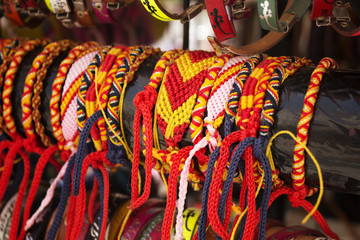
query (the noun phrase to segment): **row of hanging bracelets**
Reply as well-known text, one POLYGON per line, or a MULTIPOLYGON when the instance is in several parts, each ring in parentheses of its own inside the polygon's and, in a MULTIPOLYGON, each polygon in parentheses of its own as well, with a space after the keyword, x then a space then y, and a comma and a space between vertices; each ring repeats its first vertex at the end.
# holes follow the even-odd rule
POLYGON ((149 200, 152 184, 152 169, 159 171, 167 190, 166 206, 161 229, 161 239, 183 239, 184 211, 189 181, 194 191, 202 191, 202 209, 199 213, 198 228, 192 239, 204 239, 210 225, 220 239, 233 239, 237 230, 244 239, 264 239, 268 207, 281 195, 287 195, 293 207, 301 207, 309 212, 303 222, 313 217, 327 236, 338 239, 317 209, 324 191, 320 166, 307 147, 308 133, 321 81, 325 73, 338 65, 331 58, 323 58, 316 66, 308 59, 296 57, 272 57, 262 54, 251 56, 217 55, 213 52, 181 50, 172 50, 164 52, 149 46, 100 45, 94 42, 77 43, 67 40, 52 42, 46 39, 31 40, 18 38, 0 40, 0 83, 2 91, 2 100, 0 120, 1 129, 6 138, 0 142, 1 171, 0 200, 4 197, 15 163, 22 161, 24 168, 15 204, 9 235, 9 239, 22 239, 37 217, 51 201, 56 184, 62 179, 61 195, 54 218, 47 234, 47 239, 55 239, 69 198, 69 213, 67 219, 66 239, 78 239, 87 209, 90 215, 96 196, 100 192, 100 239, 104 239, 108 217, 109 197, 109 169, 128 168, 131 172, 131 196, 126 206, 126 216, 119 234, 119 240, 130 213, 142 207, 149 200), (289 131, 272 132, 275 119, 279 100, 279 90, 288 77, 304 66, 315 66, 304 100, 302 111, 295 134, 289 131), (141 64, 152 55, 160 55, 147 86, 132 99, 136 108, 133 124, 134 143, 132 148, 126 140, 123 121, 124 98, 128 85, 141 64), (285 185, 280 177, 272 156, 271 147, 273 140, 281 134, 290 135, 294 141, 294 156, 292 162, 292 185, 285 185), (50 103, 52 132, 57 141, 53 143, 46 132, 39 107, 44 89, 44 80, 51 65, 58 56, 64 52, 68 53, 57 70, 57 75, 53 83, 50 103), (24 83, 21 101, 23 135, 15 124, 12 97, 14 91, 15 77, 23 60, 33 49, 42 49, 33 61, 24 83), (30 211, 47 162, 53 164, 59 171, 39 209, 31 216, 30 211), (318 170, 319 188, 305 185, 305 151, 310 157, 318 170), (87 198, 85 179, 89 167, 93 169, 95 178, 90 197, 87 198), (31 170, 29 157, 30 153, 39 154, 30 187, 27 191, 31 170), (192 146, 178 147, 186 131, 191 133, 192 146), (238 204, 232 200, 234 183, 241 185, 238 204), (158 127, 166 143, 166 149, 160 149, 158 127), (318 193, 316 204, 312 205, 306 198, 318 193), (255 201, 262 188, 261 205, 257 207, 255 201), (21 223, 20 214, 22 204, 25 204, 21 223), (142 180, 140 173, 143 169, 146 175, 142 180))

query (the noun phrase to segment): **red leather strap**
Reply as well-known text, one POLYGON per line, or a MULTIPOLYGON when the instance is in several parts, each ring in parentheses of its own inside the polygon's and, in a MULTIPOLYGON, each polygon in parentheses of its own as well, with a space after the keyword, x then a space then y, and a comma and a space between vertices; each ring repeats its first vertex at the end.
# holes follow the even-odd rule
POLYGON ((311 20, 314 21, 319 18, 324 17, 328 17, 332 16, 333 4, 334 0, 314 0, 313 3, 311 15, 311 20))
POLYGON ((217 39, 221 42, 227 39, 229 39, 235 37, 236 35, 234 27, 233 22, 230 20, 224 5, 224 1, 222 0, 206 0, 205 3, 208 14, 212 27, 217 39))
POLYGON ((27 14, 20 14, 16 9, 16 5, 14 1, 15 0, 2 0, 6 17, 14 24, 18 26, 23 26, 32 28, 37 26, 41 23, 43 19, 41 18, 33 18, 31 17, 27 14))

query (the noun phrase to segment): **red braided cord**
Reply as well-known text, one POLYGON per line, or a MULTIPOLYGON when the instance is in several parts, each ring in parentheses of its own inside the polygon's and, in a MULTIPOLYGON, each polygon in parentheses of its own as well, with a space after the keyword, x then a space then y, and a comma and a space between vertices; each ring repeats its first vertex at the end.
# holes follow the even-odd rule
POLYGON ((50 146, 51 142, 50 137, 46 135, 44 126, 41 121, 41 114, 39 108, 41 103, 41 99, 40 95, 43 91, 43 82, 45 78, 47 73, 47 69, 51 66, 54 60, 58 57, 60 53, 68 50, 68 48, 72 47, 73 43, 67 40, 62 40, 58 47, 51 51, 36 74, 36 79, 33 88, 33 96, 31 102, 33 108, 31 113, 32 117, 35 127, 36 132, 39 136, 44 146, 50 146))
POLYGON ((188 150, 189 152, 191 150, 191 146, 189 146, 182 149, 176 154, 171 156, 171 161, 172 163, 168 181, 168 191, 166 207, 164 216, 163 221, 162 229, 161 240, 166 240, 170 239, 171 232, 170 232, 172 225, 174 210, 175 212, 177 193, 177 180, 179 173, 179 169, 181 160, 185 158, 188 154, 188 150))
MULTIPOLYGON (((71 195, 68 200, 69 201, 68 210, 68 214, 64 217, 66 217, 66 226, 65 239, 70 239, 70 238, 72 227, 74 224, 74 214, 71 214, 77 211, 76 210, 76 202, 77 200, 75 196, 71 195)), ((72 191, 72 188, 71 189, 72 191)))
MULTIPOLYGON (((28 156, 24 150, 20 148, 19 153, 23 160, 24 166, 24 174, 18 192, 12 216, 9 236, 9 240, 16 240, 18 231, 19 224, 23 201, 24 196, 27 189, 27 186, 30 175, 30 160, 28 156)), ((12 161, 11 165, 13 165, 13 160, 15 159, 16 155, 14 154, 12 159, 9 158, 8 160, 12 161)), ((7 160, 6 158, 5 161, 7 160)))
MULTIPOLYGON (((321 228, 324 233, 328 236, 334 239, 339 239, 339 238, 336 233, 333 232, 328 225, 326 221, 318 210, 312 215, 321 228)), ((278 189, 274 190, 271 194, 268 207, 270 207, 275 200, 282 195, 289 195, 289 197, 296 192, 295 190, 289 187, 284 186, 278 189)), ((310 203, 304 199, 301 200, 296 203, 299 204, 295 207, 299 207, 299 206, 303 207, 306 211, 310 212, 313 208, 314 206, 310 203)), ((260 215, 260 210, 258 210, 257 215, 257 219, 259 219, 260 215)))
POLYGON ((91 223, 93 223, 94 219, 94 207, 96 200, 96 198, 98 190, 99 185, 97 180, 95 177, 94 180, 92 191, 89 199, 88 208, 88 214, 90 222, 91 223))
MULTIPOLYGON (((329 58, 323 58, 313 72, 311 78, 309 86, 304 99, 304 105, 299 122, 297 128, 297 138, 306 146, 308 139, 308 133, 313 114, 318 93, 320 87, 320 83, 322 79, 324 74, 329 68, 333 68, 337 67, 337 63, 333 60, 329 58)), ((305 182, 305 170, 304 166, 305 162, 304 147, 302 147, 300 143, 296 143, 294 149, 293 168, 292 172, 293 186, 295 190, 298 190, 306 187, 305 182)))
MULTIPOLYGON (((20 140, 19 144, 13 145, 10 147, 8 152, 4 160, 4 164, 2 173, 0 179, 1 184, 0 185, 0 199, 2 199, 6 190, 12 171, 13 165, 14 160, 18 153, 22 153, 22 149, 21 151, 23 145, 22 142, 24 141, 20 140)), ((10 141, 9 140, 9 144, 8 147, 10 145, 10 141)), ((3 146, 6 145, 8 144, 4 144, 3 146)), ((27 154, 26 156, 23 157, 27 157, 27 154)))
POLYGON ((139 205, 139 201, 138 192, 138 178, 137 169, 139 168, 140 154, 140 130, 141 118, 143 121, 143 126, 145 130, 144 136, 145 148, 145 164, 153 161, 152 151, 153 147, 152 111, 156 101, 158 95, 156 90, 160 84, 163 78, 165 70, 170 60, 174 60, 180 56, 184 52, 181 50, 172 50, 172 51, 165 52, 156 65, 152 75, 150 78, 149 84, 145 86, 145 90, 138 93, 133 100, 136 108, 133 125, 134 136, 133 153, 133 160, 132 177, 133 181, 131 182, 132 192, 132 199, 134 199, 134 208, 139 205))
MULTIPOLYGON (((236 136, 231 142, 240 141, 249 136, 256 136, 256 131, 258 128, 258 124, 253 125, 259 121, 259 115, 257 114, 253 115, 250 122, 252 123, 248 128, 247 124, 253 107, 261 109, 263 104, 262 104, 268 82, 271 76, 278 64, 279 58, 277 62, 273 59, 267 59, 258 66, 258 72, 253 72, 257 74, 252 74, 246 82, 240 101, 241 105, 237 117, 240 128, 245 130, 239 140, 236 136), (260 82, 256 79, 261 76, 260 82)), ((226 230, 227 226, 221 223, 216 211, 220 196, 216 191, 221 187, 221 179, 227 159, 222 153, 222 150, 227 146, 222 146, 216 170, 220 168, 219 173, 214 172, 214 179, 210 185, 209 199, 212 199, 208 202, 209 214, 209 220, 215 231, 223 238, 228 238, 229 236, 226 230), (215 181, 218 187, 214 188, 215 181)), ((243 184, 243 188, 248 190, 248 214, 246 224, 246 229, 251 229, 245 232, 244 239, 252 239, 253 231, 249 231, 255 227, 255 184, 253 172, 253 165, 254 159, 252 153, 252 147, 247 147, 244 152, 243 157, 245 161, 245 176, 243 184)), ((226 211, 227 215, 230 213, 231 206, 231 202, 228 200, 226 211)), ((234 134, 230 134, 227 138, 231 139, 234 134)), ((225 139, 222 145, 225 145, 225 139)), ((241 196, 245 196, 243 192, 241 196)), ((243 206, 241 202, 239 206, 243 206)), ((227 152, 226 156, 229 156, 227 152)))
POLYGON ((47 149, 46 149, 37 162, 34 174, 26 202, 23 215, 22 225, 21 230, 19 235, 19 239, 24 239, 26 233, 24 229, 27 220, 29 219, 30 215, 31 207, 35 198, 41 179, 44 169, 49 160, 58 149, 57 146, 53 146, 47 149))
POLYGON ((107 226, 108 217, 108 213, 109 193, 109 176, 107 171, 104 165, 98 163, 100 171, 102 172, 104 184, 104 193, 103 206, 102 223, 101 227, 100 236, 99 240, 104 240, 107 226))
MULTIPOLYGON (((93 152, 88 155, 87 156, 84 160, 83 163, 81 170, 80 183, 79 194, 76 198, 76 207, 77 211, 75 213, 74 221, 74 225, 72 230, 70 239, 78 239, 81 229, 82 225, 82 221, 84 217, 85 213, 86 205, 86 192, 85 181, 86 173, 91 164, 92 164, 94 168, 104 163, 111 165, 111 164, 106 157, 106 152, 102 151, 96 151, 98 152, 93 152)), ((106 181, 104 178, 104 182, 106 181)))

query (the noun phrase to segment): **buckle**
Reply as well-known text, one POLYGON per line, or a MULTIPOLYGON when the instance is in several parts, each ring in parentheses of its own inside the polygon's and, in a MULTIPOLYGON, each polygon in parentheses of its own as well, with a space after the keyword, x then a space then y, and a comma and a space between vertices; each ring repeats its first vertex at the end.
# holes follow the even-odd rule
POLYGON ((342 1, 336 1, 333 9, 333 13, 335 21, 335 23, 340 23, 342 27, 347 27, 351 21, 351 17, 350 19, 348 8, 349 8, 349 4, 344 4, 344 2, 342 1))
POLYGON ((56 18, 61 21, 61 20, 65 20, 69 18, 69 13, 64 12, 61 8, 61 10, 55 14, 56 18))
POLYGON ((93 4, 95 7, 96 8, 99 10, 102 10, 103 9, 103 5, 102 2, 97 2, 99 1, 95 2, 95 4, 93 1, 93 4))
POLYGON ((234 19, 239 20, 244 19, 249 17, 251 12, 251 8, 246 7, 245 2, 242 0, 238 0, 234 2, 234 3, 231 7, 231 11, 232 19, 234 19))
POLYGON ((110 2, 106 3, 106 5, 107 9, 111 10, 115 10, 119 9, 119 8, 124 6, 125 5, 122 1, 122 3, 116 2, 110 2))
POLYGON ((292 28, 296 21, 296 13, 294 12, 290 12, 292 13, 284 13, 282 17, 281 18, 281 23, 280 23, 283 30, 283 32, 287 32, 292 28))
POLYGON ((316 25, 317 27, 330 26, 332 23, 332 18, 329 16, 325 17, 324 16, 316 18, 316 25))
POLYGON ((190 6, 185 12, 185 17, 180 20, 181 23, 185 23, 189 21, 200 13, 204 8, 204 4, 201 3, 190 6))

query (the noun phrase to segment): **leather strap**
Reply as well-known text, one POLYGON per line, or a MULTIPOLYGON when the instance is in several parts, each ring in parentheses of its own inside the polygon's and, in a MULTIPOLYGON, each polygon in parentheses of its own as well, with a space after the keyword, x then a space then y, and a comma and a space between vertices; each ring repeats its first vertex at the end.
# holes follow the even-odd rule
POLYGON ((94 19, 96 19, 93 9, 90 3, 90 9, 88 6, 89 4, 86 3, 86 0, 72 0, 73 6, 74 11, 76 20, 78 21, 81 26, 94 26, 95 24, 94 19))
POLYGON ((135 2, 135 0, 103 0, 104 3, 106 3, 106 7, 110 10, 116 10, 122 8, 128 7, 129 6, 135 2))
POLYGON ((16 6, 14 1, 12 0, 2 0, 2 2, 4 6, 4 11, 7 18, 14 24, 18 26, 21 26, 33 28, 37 26, 41 23, 43 19, 42 18, 34 17, 30 17, 28 14, 24 13, 20 13, 20 12, 16 10, 16 6))
POLYGON ((221 42, 228 39, 232 38, 236 36, 235 29, 232 21, 225 8, 223 0, 206 0, 205 3, 208 14, 211 24, 212 27, 217 39, 221 42))
POLYGON ((172 14, 165 10, 159 2, 158 0, 141 0, 141 2, 147 11, 154 17, 162 21, 168 21, 181 20, 182 23, 186 22, 190 20, 202 11, 204 7, 204 4, 200 3, 195 4, 191 6, 182 13, 180 14, 172 14))
POLYGON ((191 208, 187 208, 184 212, 184 217, 183 234, 183 238, 186 240, 191 240, 196 232, 197 232, 198 227, 198 223, 200 216, 201 211, 199 209, 191 208))
POLYGON ((70 28, 74 26, 77 22, 75 23, 73 14, 71 6, 68 0, 50 0, 50 3, 51 9, 55 15, 58 20, 66 27, 70 28))
POLYGON ((102 23, 114 23, 114 20, 113 20, 107 7, 106 8, 106 3, 98 0, 94 0, 92 1, 93 5, 93 8, 95 13, 97 17, 100 21, 102 23))
POLYGON ((288 7, 284 12, 280 20, 278 19, 277 4, 277 0, 258 0, 257 2, 258 8, 258 12, 260 23, 263 29, 270 31, 284 32, 288 32, 292 27, 295 23, 295 22, 300 20, 310 6, 311 0, 292 0, 290 7, 288 2, 289 9, 288 7))
MULTIPOLYGON (((208 37, 209 42, 213 47, 217 55, 219 55, 227 53, 231 53, 237 55, 253 55, 259 53, 264 52, 274 46, 282 40, 287 34, 287 32, 279 32, 271 31, 260 39, 255 42, 249 44, 238 48, 232 46, 222 45, 217 39, 212 37, 208 37)), ((288 0, 285 10, 285 12, 288 11, 293 4, 295 0, 288 0)), ((280 22, 287 21, 285 20, 289 18, 287 14, 283 14, 280 19, 280 22)))
POLYGON ((16 10, 20 11, 29 15, 29 16, 36 17, 40 17, 44 18, 48 16, 48 9, 44 3, 43 1, 27 0, 28 1, 18 0, 14 0, 16 10))
POLYGON ((320 25, 321 27, 321 22, 326 21, 326 19, 328 19, 332 16, 333 4, 334 0, 314 0, 313 3, 311 15, 311 19, 312 21, 316 21, 318 26, 320 25))
MULTIPOLYGON (((351 10, 351 6, 350 3, 354 5, 357 10, 356 6, 358 7, 359 3, 352 0, 346 1, 348 0, 339 0, 335 2, 333 13, 334 13, 334 22, 332 26, 337 32, 344 36, 356 36, 360 35, 360 26, 355 24, 356 23, 352 22, 349 14, 349 10, 351 10)), ((357 17, 360 19, 360 16, 357 17)), ((359 10, 353 12, 355 12, 355 13, 359 10)))

